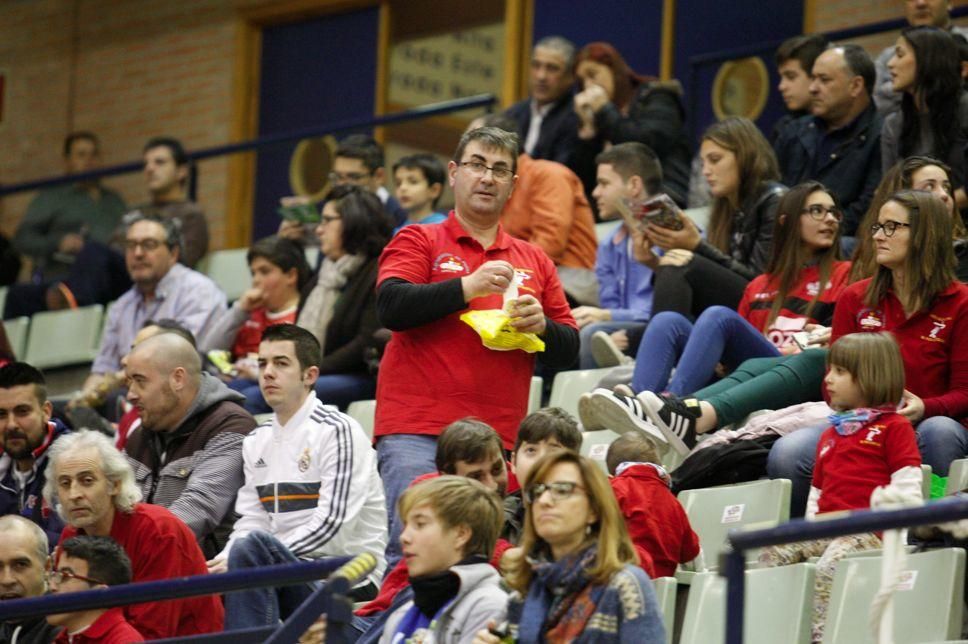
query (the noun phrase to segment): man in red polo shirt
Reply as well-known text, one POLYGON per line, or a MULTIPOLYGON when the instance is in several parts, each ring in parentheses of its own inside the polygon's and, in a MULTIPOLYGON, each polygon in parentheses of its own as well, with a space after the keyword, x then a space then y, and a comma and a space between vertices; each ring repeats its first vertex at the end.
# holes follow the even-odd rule
POLYGON ((517 425, 525 415, 535 356, 521 350, 497 351, 484 347, 475 331, 458 318, 467 309, 500 309, 505 290, 514 282, 520 295, 510 310, 515 330, 539 334, 547 347, 538 357, 550 367, 564 367, 575 362, 579 336, 553 262, 535 245, 511 237, 498 225, 502 210, 513 189, 518 151, 518 135, 486 126, 468 132, 461 139, 448 171, 456 206, 444 223, 403 228, 382 254, 377 282, 377 304, 381 322, 394 332, 381 362, 378 382, 375 430, 379 469, 384 484, 390 518, 390 535, 387 552, 388 568, 398 560, 400 527, 396 514, 396 499, 415 477, 435 470, 436 436, 452 421, 469 416, 482 419, 497 430, 506 449, 513 448, 517 425))

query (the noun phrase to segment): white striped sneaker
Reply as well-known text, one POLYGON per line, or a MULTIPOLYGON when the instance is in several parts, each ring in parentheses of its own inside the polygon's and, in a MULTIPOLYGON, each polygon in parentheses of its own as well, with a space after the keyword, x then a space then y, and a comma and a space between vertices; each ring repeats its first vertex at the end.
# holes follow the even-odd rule
POLYGON ((620 434, 631 431, 643 433, 655 443, 660 450, 667 450, 668 442, 661 432, 647 417, 644 407, 638 398, 631 396, 627 396, 602 388, 593 391, 588 406, 593 410, 595 419, 603 426, 620 434))
POLYGON ((648 391, 643 391, 636 397, 640 402, 649 421, 659 429, 673 449, 684 455, 688 454, 697 443, 696 424, 701 412, 698 399, 692 398, 682 399, 670 394, 659 395, 648 391))

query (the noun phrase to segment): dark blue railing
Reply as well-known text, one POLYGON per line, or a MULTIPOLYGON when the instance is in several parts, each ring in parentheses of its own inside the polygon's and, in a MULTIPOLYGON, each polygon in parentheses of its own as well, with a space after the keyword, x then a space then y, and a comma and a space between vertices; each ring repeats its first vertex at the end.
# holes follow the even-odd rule
MULTIPOLYGON (((378 116, 370 116, 326 123, 311 127, 259 137, 245 141, 195 150, 188 153, 189 158, 194 161, 252 150, 331 134, 335 134, 406 122, 474 108, 490 108, 498 102, 494 94, 481 94, 470 97, 426 105, 401 112, 378 116)), ((139 160, 115 165, 84 173, 54 176, 7 185, 0 185, 0 197, 10 194, 139 171, 143 169, 143 161, 139 160)))
POLYGON ((129 584, 80 592, 4 601, 0 603, 0 622, 13 618, 22 619, 56 613, 64 613, 97 608, 104 608, 223 593, 241 589, 284 586, 326 579, 325 583, 318 589, 280 626, 178 638, 165 641, 226 642, 237 644, 252 642, 292 643, 296 641, 321 614, 327 614, 327 642, 349 641, 343 635, 343 629, 352 619, 352 603, 345 597, 351 587, 372 570, 376 562, 372 555, 366 554, 355 557, 330 558, 309 562, 269 566, 253 569, 129 584))
POLYGON ((957 497, 932 502, 920 507, 877 511, 873 510, 852 512, 849 516, 821 521, 793 520, 773 528, 730 532, 728 538, 731 549, 725 556, 724 575, 727 580, 727 592, 726 644, 742 644, 744 614, 746 551, 753 549, 785 543, 835 537, 845 535, 948 522, 968 518, 968 497, 957 497))

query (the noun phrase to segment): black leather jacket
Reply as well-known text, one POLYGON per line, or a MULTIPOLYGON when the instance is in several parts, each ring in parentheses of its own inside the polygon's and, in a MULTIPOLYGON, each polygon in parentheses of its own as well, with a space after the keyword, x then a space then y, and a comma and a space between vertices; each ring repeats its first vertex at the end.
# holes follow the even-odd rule
POLYGON ((703 256, 750 280, 765 271, 771 253, 775 219, 778 202, 787 189, 781 183, 767 182, 744 202, 734 216, 728 254, 723 252, 704 239, 696 249, 695 253, 703 256))

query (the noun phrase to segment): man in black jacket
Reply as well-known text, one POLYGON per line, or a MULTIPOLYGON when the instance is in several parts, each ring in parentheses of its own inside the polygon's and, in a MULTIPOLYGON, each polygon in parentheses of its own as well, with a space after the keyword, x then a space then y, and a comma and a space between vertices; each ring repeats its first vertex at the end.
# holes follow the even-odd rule
POLYGON ((521 138, 523 150, 533 158, 555 161, 571 167, 573 154, 577 145, 578 120, 574 110, 571 88, 574 82, 573 67, 575 48, 571 42, 559 36, 550 36, 540 40, 534 47, 530 64, 529 83, 530 96, 508 108, 506 114, 518 124, 518 133, 521 138))
POLYGON ((782 184, 793 186, 808 180, 820 181, 833 192, 845 212, 842 230, 844 235, 854 235, 858 225, 869 205, 882 176, 880 146, 881 122, 871 99, 875 78, 874 64, 869 55, 857 45, 832 46, 817 57, 812 70, 811 93, 811 114, 800 118, 780 133, 774 145, 782 175, 782 184))

